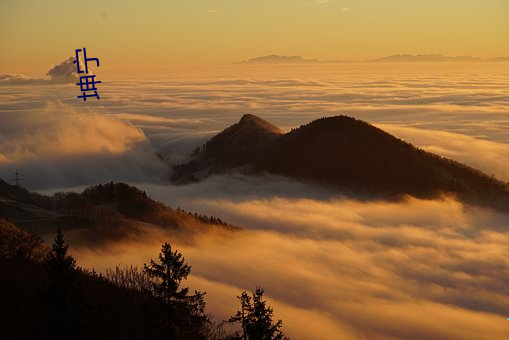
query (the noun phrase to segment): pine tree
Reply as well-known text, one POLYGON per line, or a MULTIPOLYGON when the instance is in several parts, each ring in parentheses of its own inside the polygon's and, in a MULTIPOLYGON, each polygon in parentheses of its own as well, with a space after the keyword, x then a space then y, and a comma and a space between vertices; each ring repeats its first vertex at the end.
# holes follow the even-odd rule
POLYGON ((52 246, 52 248, 48 253, 45 260, 48 270, 52 272, 57 275, 64 275, 69 273, 76 269, 76 260, 72 256, 68 254, 68 246, 65 241, 62 230, 59 228, 57 231, 57 235, 52 246))
POLYGON ((189 288, 180 288, 181 282, 186 279, 190 273, 191 268, 185 261, 181 253, 177 251, 172 251, 171 244, 165 243, 162 246, 158 262, 151 260, 149 264, 144 264, 144 270, 152 279, 152 288, 154 296, 158 298, 162 305, 166 318, 167 338, 180 338, 200 339, 202 336, 202 330, 208 320, 204 313, 205 305, 203 298, 205 293, 195 291, 195 295, 189 295, 189 288))
POLYGON ((242 328, 242 334, 237 333, 235 338, 246 340, 280 340, 287 339, 280 329, 282 326, 282 321, 280 320, 273 324, 273 309, 269 306, 267 304, 263 297, 264 292, 261 288, 257 288, 251 297, 245 290, 238 298, 241 303, 241 310, 237 311, 235 315, 228 320, 231 323, 240 323, 242 328))
POLYGON ((248 317, 252 312, 252 298, 248 295, 246 291, 243 291, 241 295, 237 297, 241 304, 241 310, 237 311, 235 316, 231 317, 228 321, 231 323, 240 323, 242 328, 242 335, 238 334, 237 333, 237 337, 244 340, 248 339, 248 335, 247 331, 249 322, 248 321, 248 317))
POLYGON ((84 320, 82 307, 82 291, 78 277, 78 273, 76 269, 76 261, 68 252, 68 246, 66 243, 61 229, 58 229, 56 237, 51 249, 46 256, 44 264, 48 275, 48 282, 41 293, 41 299, 39 304, 45 321, 45 326, 42 331, 43 337, 55 339, 78 339, 84 336, 84 332, 83 324, 84 320))

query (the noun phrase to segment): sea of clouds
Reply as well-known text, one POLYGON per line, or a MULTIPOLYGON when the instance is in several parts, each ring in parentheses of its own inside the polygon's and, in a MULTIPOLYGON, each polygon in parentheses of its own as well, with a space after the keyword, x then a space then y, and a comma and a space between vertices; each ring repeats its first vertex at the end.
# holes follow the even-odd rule
POLYGON ((62 63, 49 69, 53 80, 20 82, 5 76, 0 83, 0 177, 7 178, 18 168, 27 173, 26 186, 39 189, 91 184, 103 180, 147 180, 147 170, 155 182, 167 178, 168 164, 184 161, 194 147, 202 144, 217 132, 239 120, 243 113, 256 114, 287 130, 323 116, 346 114, 365 120, 397 136, 425 149, 459 160, 509 182, 506 164, 509 160, 509 117, 508 64, 490 63, 467 65, 399 65, 347 64, 323 66, 301 65, 257 68, 242 66, 223 66, 206 70, 184 70, 163 76, 139 77, 98 77, 103 83, 98 85, 100 100, 81 101, 79 87, 72 82, 64 83, 58 80, 74 77, 68 58, 62 63), (91 176, 75 158, 92 160, 94 154, 99 158, 91 163, 99 176, 91 176), (166 160, 166 164, 146 161, 147 153, 138 149, 146 147, 166 160), (40 176, 32 176, 29 169, 41 168, 40 176), (130 163, 121 171, 128 158, 130 163))
POLYGON ((362 202, 338 196, 326 189, 314 187, 275 176, 269 176, 252 179, 238 175, 233 177, 215 176, 204 182, 171 188, 159 185, 140 185, 157 199, 169 204, 217 216, 245 229, 237 232, 204 232, 186 236, 158 230, 148 230, 132 239, 100 246, 80 245, 72 248, 80 264, 102 271, 117 265, 134 264, 140 266, 156 256, 162 242, 170 241, 181 252, 192 266, 192 274, 188 284, 194 289, 207 291, 208 311, 214 313, 216 320, 225 320, 239 308, 235 298, 244 289, 265 288, 276 317, 284 319, 284 332, 296 339, 472 339, 493 339, 507 335, 506 315, 509 302, 509 231, 509 215, 465 205, 451 198, 424 200, 409 197, 399 202, 372 201, 362 202))
POLYGON ((97 68, 99 100, 81 101, 79 88, 71 82, 33 80, 20 75, 0 75, 0 177, 8 181, 19 168, 27 188, 48 192, 114 180, 131 182, 170 206, 212 215, 244 228, 240 233, 208 232, 187 237, 150 229, 143 237, 105 245, 78 245, 72 248, 80 265, 100 270, 120 264, 139 264, 157 256, 162 241, 172 241, 192 266, 191 287, 207 291, 208 308, 220 321, 235 313, 235 297, 241 290, 264 286, 278 318, 284 319, 284 332, 296 339, 489 339, 508 337, 509 275, 509 215, 465 205, 451 198, 420 200, 409 197, 402 202, 357 201, 332 191, 276 176, 214 176, 202 182, 179 187, 167 183, 172 164, 184 161, 191 151, 223 128, 238 121, 244 112, 258 115, 287 130, 323 116, 346 114, 365 120, 424 149, 464 162, 509 182, 509 64, 482 64, 464 65, 373 65, 369 64, 268 66, 219 66, 215 69, 181 70, 171 74, 147 77, 102 77, 97 68))

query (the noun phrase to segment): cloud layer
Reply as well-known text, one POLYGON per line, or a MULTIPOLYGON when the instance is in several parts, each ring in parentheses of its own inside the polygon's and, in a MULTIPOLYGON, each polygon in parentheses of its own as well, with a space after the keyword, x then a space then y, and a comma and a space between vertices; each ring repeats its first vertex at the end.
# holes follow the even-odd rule
MULTIPOLYGON (((50 80, 30 77, 21 74, 5 73, 0 73, 0 84, 7 84, 11 83, 18 84, 32 84, 39 83, 39 84, 51 82, 58 83, 64 82, 65 83, 75 83, 79 81, 79 77, 76 65, 73 63, 76 57, 69 57, 60 63, 50 67, 46 75, 50 77, 50 80)), ((80 55, 80 69, 85 69, 84 64, 80 55)), ((93 74, 90 70, 88 74, 93 74)))
POLYGON ((48 102, 45 108, 25 114, 21 112, 5 113, 2 117, 4 124, 0 125, 0 172, 8 179, 15 169, 20 169, 28 187, 44 187, 52 183, 56 186, 71 186, 111 180, 146 180, 159 181, 167 175, 169 168, 159 160, 147 141, 143 130, 117 119, 57 102, 48 102))
MULTIPOLYGON (((75 83, 79 80, 79 76, 77 72, 77 67, 74 63, 77 57, 69 57, 63 61, 59 64, 51 66, 47 73, 47 74, 51 79, 52 81, 61 82, 71 82, 75 83)), ((80 59, 80 69, 85 69, 83 62, 80 59)))
POLYGON ((181 71, 162 78, 105 78, 98 89, 102 100, 83 102, 75 85, 53 82, 38 83, 7 81, 0 83, 0 176, 8 178, 15 169, 21 169, 27 187, 43 189, 92 184, 112 180, 125 180, 138 185, 154 197, 176 207, 221 217, 227 221, 247 228, 242 233, 206 233, 190 238, 150 229, 146 234, 122 243, 72 248, 81 265, 101 270, 116 264, 143 263, 156 256, 163 241, 172 241, 193 266, 191 286, 207 291, 209 309, 221 320, 235 313, 235 297, 241 290, 264 286, 278 317, 284 319, 285 331, 294 338, 353 339, 486 339, 508 338, 507 318, 509 265, 507 215, 463 205, 451 199, 421 200, 410 198, 403 202, 359 202, 342 198, 330 191, 274 176, 250 178, 243 176, 213 177, 204 182, 176 188, 163 182, 170 170, 154 154, 159 153, 172 162, 183 160, 188 152, 218 131, 238 120, 243 113, 257 114, 288 130, 324 115, 347 114, 367 120, 423 148, 456 159, 508 181, 509 71, 492 66, 380 65, 347 64, 314 66, 284 66, 261 68, 231 66, 205 70, 181 71))
POLYGON ((467 164, 486 173, 504 181, 509 182, 509 149, 509 143, 496 142, 461 134, 444 131, 423 129, 387 124, 379 124, 378 127, 402 139, 419 146, 426 150, 467 164))
MULTIPOLYGON (((234 123, 245 113, 257 114, 287 130, 326 115, 348 114, 386 128, 395 135, 441 155, 457 159, 506 181, 509 177, 504 164, 507 160, 509 91, 505 85, 509 80, 509 71, 490 64, 470 65, 397 65, 353 64, 292 66, 288 65, 247 67, 238 65, 219 66, 215 69, 182 70, 174 74, 155 78, 123 77, 101 79, 98 89, 101 100, 83 102, 77 98, 80 93, 75 85, 50 82, 29 85, 14 82, 2 84, 0 124, 6 126, 15 115, 38 115, 45 110, 48 102, 62 103, 67 106, 85 111, 91 109, 98 114, 120 120, 143 131, 154 153, 160 153, 172 163, 182 162, 191 150, 225 127, 234 123)), ((66 60, 59 69, 66 69, 71 64, 66 60)), ((55 186, 48 177, 48 187, 55 186)))
MULTIPOLYGON (((257 183, 231 183, 232 192, 211 199, 211 189, 229 178, 213 178, 192 189, 177 187, 161 187, 159 194, 205 213, 213 214, 249 229, 235 233, 202 233, 191 238, 150 231, 144 237, 124 243, 113 244, 101 249, 73 248, 81 263, 100 270, 118 264, 141 263, 157 255, 161 242, 170 241, 181 251, 192 266, 191 288, 207 290, 208 308, 219 319, 225 319, 235 312, 235 297, 243 289, 265 288, 278 317, 284 319, 285 331, 294 338, 313 339, 319 334, 322 339, 409 339, 491 339, 507 336, 506 312, 509 301, 509 254, 507 250, 509 216, 464 205, 451 199, 435 200, 421 200, 410 198, 403 202, 362 202, 338 198, 296 198, 296 193, 282 189, 280 195, 267 198, 264 187, 257 193, 257 183)), ((269 178, 275 188, 290 188, 292 183, 279 182, 269 178)))

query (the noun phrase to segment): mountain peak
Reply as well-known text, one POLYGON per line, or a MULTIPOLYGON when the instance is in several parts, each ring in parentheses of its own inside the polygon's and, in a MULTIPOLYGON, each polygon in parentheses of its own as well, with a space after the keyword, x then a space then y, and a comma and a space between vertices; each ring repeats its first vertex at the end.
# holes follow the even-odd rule
POLYGON ((251 114, 244 114, 241 118, 239 122, 254 121, 263 120, 263 119, 255 115, 251 114))
POLYGON ((445 194, 451 194, 466 202, 487 206, 507 211, 509 204, 509 188, 503 183, 463 164, 449 160, 417 148, 364 121, 343 115, 318 119, 284 134, 277 127, 254 115, 244 115, 239 122, 227 128, 210 140, 195 160, 176 168, 176 179, 186 178, 195 179, 193 173, 204 177, 212 173, 223 173, 235 168, 242 168, 251 173, 270 173, 318 183, 337 188, 343 192, 358 193, 365 197, 399 197, 406 195, 429 198, 445 194))
POLYGON ((214 137, 205 145, 203 157, 206 159, 214 159, 218 160, 223 164, 232 167, 239 166, 250 162, 273 140, 284 133, 281 129, 265 120, 255 115, 249 114, 244 114, 238 123, 233 124, 214 137))
POLYGON ((238 123, 230 127, 243 128, 259 129, 267 131, 269 133, 280 134, 284 132, 281 129, 269 122, 255 115, 251 114, 244 114, 241 118, 238 123))
POLYGON ((195 159, 188 163, 179 165, 174 167, 173 180, 184 181, 195 179, 194 174, 208 169, 209 173, 216 172, 220 172, 226 169, 244 166, 252 164, 264 151, 267 146, 275 139, 284 133, 281 129, 267 121, 253 114, 244 114, 238 122, 228 127, 208 141, 195 155, 195 159))

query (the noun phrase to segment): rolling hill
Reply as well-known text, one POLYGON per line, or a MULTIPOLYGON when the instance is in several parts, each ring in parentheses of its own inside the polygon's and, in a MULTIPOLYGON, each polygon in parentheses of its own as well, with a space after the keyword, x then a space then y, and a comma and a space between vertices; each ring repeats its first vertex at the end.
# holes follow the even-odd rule
POLYGON ((134 231, 143 226, 150 226, 182 231, 197 231, 212 227, 219 227, 229 229, 236 229, 218 218, 200 215, 179 209, 173 209, 149 197, 146 193, 124 183, 109 183, 92 186, 79 193, 70 192, 66 193, 57 193, 52 196, 41 195, 7 183, 0 179, 0 219, 8 220, 38 235, 52 234, 60 227, 66 230, 84 230, 101 229, 103 237, 119 237, 134 231))
POLYGON ((284 134, 273 125, 254 115, 245 115, 238 123, 231 126, 211 139, 195 156, 193 161, 176 167, 173 176, 176 181, 195 180, 213 173, 221 173, 238 169, 255 174, 268 173, 282 175, 336 188, 342 192, 365 197, 390 198, 412 195, 416 197, 429 198, 452 194, 467 202, 489 206, 505 210, 509 207, 509 190, 506 184, 464 164, 424 151, 383 131, 365 122, 346 116, 340 116, 321 118, 284 134))

